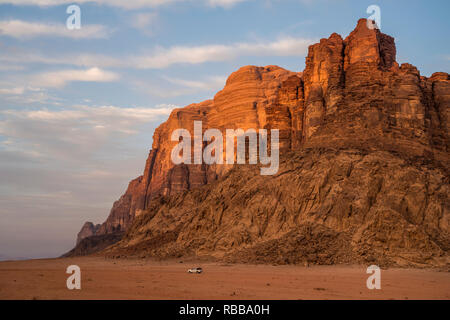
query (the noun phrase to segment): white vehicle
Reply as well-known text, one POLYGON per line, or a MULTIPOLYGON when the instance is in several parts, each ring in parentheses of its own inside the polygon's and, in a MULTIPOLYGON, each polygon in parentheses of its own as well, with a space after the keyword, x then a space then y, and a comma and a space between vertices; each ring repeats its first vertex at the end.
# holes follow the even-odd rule
POLYGON ((202 268, 198 267, 196 268, 187 269, 189 270, 186 272, 191 273, 202 273, 203 269, 202 271, 202 268))

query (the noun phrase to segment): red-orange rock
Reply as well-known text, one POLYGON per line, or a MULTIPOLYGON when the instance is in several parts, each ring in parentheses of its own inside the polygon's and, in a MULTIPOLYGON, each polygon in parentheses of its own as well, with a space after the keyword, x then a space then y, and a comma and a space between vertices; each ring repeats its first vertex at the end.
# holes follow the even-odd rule
MULTIPOLYGON (((167 121, 155 130, 152 147, 142 176, 132 181, 124 195, 114 205, 108 218, 95 234, 105 234, 134 228, 126 237, 147 237, 140 228, 146 220, 145 234, 164 234, 181 248, 187 249, 200 232, 203 244, 195 250, 211 252, 220 247, 227 252, 252 246, 263 241, 283 237, 303 221, 319 223, 333 230, 313 229, 341 239, 337 242, 350 247, 348 236, 353 238, 354 254, 359 255, 370 246, 378 248, 373 238, 377 225, 382 226, 413 228, 412 236, 396 229, 398 239, 392 240, 392 246, 408 246, 422 239, 431 253, 437 255, 448 249, 449 221, 448 199, 442 199, 443 191, 436 186, 441 184, 448 189, 450 79, 447 73, 436 73, 427 79, 411 64, 397 65, 394 39, 376 29, 368 29, 364 18, 346 39, 335 33, 309 47, 304 73, 291 72, 276 66, 259 67, 246 66, 230 75, 224 88, 211 100, 174 110, 167 121), (276 199, 256 188, 240 200, 245 203, 235 203, 232 196, 223 207, 213 205, 217 200, 208 193, 238 192, 226 183, 245 188, 242 181, 225 179, 206 190, 209 203, 217 210, 212 211, 196 202, 196 193, 187 196, 189 205, 197 211, 191 212, 180 203, 175 204, 178 193, 211 184, 232 168, 226 165, 174 165, 169 157, 176 143, 169 140, 174 129, 184 128, 193 133, 193 122, 202 121, 204 129, 280 129, 281 156, 285 159, 286 177, 280 181, 305 188, 293 191, 277 182, 276 177, 261 179, 260 184, 285 193, 276 199), (165 205, 158 203, 162 195, 179 211, 172 212, 173 226, 161 212, 165 205), (376 195, 381 193, 385 205, 371 211, 376 195), (265 205, 257 212, 243 204, 250 203, 257 206, 258 200, 265 205), (292 160, 286 159, 287 151, 303 154, 292 160), (416 166, 428 166, 429 175, 423 175, 416 166), (354 169, 363 179, 359 182, 350 174, 354 169), (261 214, 273 220, 258 221, 261 214), (427 185, 437 187, 434 191, 425 191, 427 185), (133 222, 138 215, 143 215, 136 226, 133 222), (354 195, 355 190, 364 190, 364 195, 354 195), (246 224, 245 230, 235 227, 240 223, 246 224), (378 165, 384 160, 387 166, 380 169, 378 165), (362 224, 367 214, 373 219, 362 224), (372 179, 372 175, 382 171, 381 175, 372 179), (321 164, 314 169, 314 160, 321 164), (348 232, 343 239, 339 232, 348 232), (300 166, 291 168, 296 160, 300 166), (321 217, 309 216, 320 212, 321 217), (208 221, 196 220, 201 216, 208 221), (342 179, 347 185, 339 185, 342 179), (404 181, 412 183, 411 188, 404 181)), ((285 242, 292 246, 291 240, 283 238, 285 242)), ((341 255, 346 250, 336 247, 341 255)), ((424 252, 414 248, 419 256, 424 252)))

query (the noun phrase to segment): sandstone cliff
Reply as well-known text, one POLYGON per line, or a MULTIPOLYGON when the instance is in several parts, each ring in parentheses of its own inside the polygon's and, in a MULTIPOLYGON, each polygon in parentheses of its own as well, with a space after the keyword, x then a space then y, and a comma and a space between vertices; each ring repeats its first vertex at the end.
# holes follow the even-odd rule
POLYGON ((361 19, 352 33, 345 39, 335 33, 309 48, 303 73, 291 72, 275 66, 261 67, 245 66, 228 78, 225 88, 211 100, 174 110, 167 121, 155 131, 152 147, 142 176, 132 181, 124 195, 114 205, 108 218, 94 234, 99 235, 128 230, 123 239, 105 252, 111 255, 174 256, 190 254, 209 255, 234 261, 295 263, 305 261, 324 263, 367 261, 390 264, 445 264, 450 246, 449 223, 449 129, 450 79, 448 73, 436 73, 427 79, 411 64, 397 64, 394 39, 376 29, 367 29, 366 19, 361 19), (262 128, 279 129, 282 163, 278 174, 271 177, 261 177, 254 166, 198 165, 173 165, 169 155, 175 143, 170 141, 171 132, 178 128, 192 129, 194 120, 202 120, 204 129, 262 128))
POLYGON ((153 145, 145 165, 144 174, 129 183, 128 188, 123 196, 114 203, 108 218, 101 226, 96 234, 103 234, 127 230, 134 218, 147 208, 154 197, 161 195, 170 195, 195 188, 214 181, 230 168, 223 166, 189 165, 174 166, 170 158, 172 149, 178 142, 169 141, 173 131, 179 128, 184 128, 193 133, 194 120, 200 120, 203 124, 203 130, 214 128, 223 130, 228 129, 254 129, 275 127, 280 129, 280 142, 282 149, 290 149, 292 143, 299 142, 300 138, 297 128, 301 128, 301 119, 291 117, 296 112, 300 105, 300 99, 296 96, 302 92, 299 88, 301 81, 300 74, 288 71, 276 66, 259 67, 249 66, 240 69, 229 77, 223 90, 216 94, 215 99, 173 110, 168 120, 156 129, 153 138, 153 145))
POLYGON ((98 225, 100 224, 95 225, 91 222, 86 222, 83 226, 79 233, 78 232, 76 244, 78 245, 82 239, 83 240, 85 238, 90 237, 96 234, 99 230, 101 225, 98 225))

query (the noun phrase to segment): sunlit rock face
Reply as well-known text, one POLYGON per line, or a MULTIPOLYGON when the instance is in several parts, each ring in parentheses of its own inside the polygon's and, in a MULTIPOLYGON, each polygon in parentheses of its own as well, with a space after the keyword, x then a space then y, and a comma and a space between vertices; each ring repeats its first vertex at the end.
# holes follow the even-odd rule
POLYGON ((173 131, 180 128, 187 129, 194 137, 194 121, 202 121, 203 131, 212 128, 221 130, 225 135, 225 129, 280 129, 280 150, 287 150, 299 145, 301 141, 303 92, 301 74, 289 71, 276 66, 259 67, 253 66, 246 66, 230 75, 223 90, 217 93, 213 99, 173 110, 168 120, 156 129, 153 138, 153 145, 146 163, 143 176, 131 181, 126 192, 113 206, 110 215, 97 234, 126 230, 131 223, 134 217, 147 208, 153 197, 160 195, 169 195, 192 189, 206 184, 217 179, 230 169, 229 165, 214 165, 210 166, 193 164, 174 165, 171 159, 171 151, 178 142, 171 141, 171 135, 173 131))
MULTIPOLYGON (((353 249, 352 254, 342 253, 345 257, 360 256, 368 248, 381 248, 383 244, 375 241, 377 229, 388 226, 391 231, 378 235, 398 252, 412 247, 419 256, 428 256, 415 247, 423 240, 430 255, 438 255, 448 250, 449 220, 448 192, 450 79, 448 73, 438 72, 428 78, 421 75, 417 68, 407 63, 398 66, 394 39, 375 28, 369 30, 366 19, 361 19, 354 30, 344 39, 336 33, 309 47, 304 72, 292 72, 276 66, 245 66, 230 75, 223 89, 213 99, 174 110, 166 121, 155 130, 152 147, 142 176, 130 182, 127 191, 114 205, 107 220, 98 228, 84 226, 78 238, 129 230, 139 216, 148 222, 144 229, 151 234, 178 230, 171 241, 184 248, 196 239, 203 244, 194 249, 206 252, 240 250, 247 246, 261 245, 270 239, 280 239, 306 221, 320 224, 317 234, 327 233, 353 249), (208 192, 218 192, 225 197, 224 190, 233 195, 246 188, 243 181, 237 180, 234 187, 222 179, 233 169, 230 165, 181 164, 173 165, 170 152, 178 142, 171 141, 171 133, 178 128, 188 129, 193 137, 194 121, 202 121, 202 129, 278 129, 280 133, 280 151, 283 161, 298 162, 299 166, 276 183, 276 176, 256 179, 261 185, 270 186, 273 192, 262 199, 262 188, 257 188, 241 203, 227 202, 225 207, 208 210, 191 199, 186 201, 191 208, 177 207, 184 219, 156 215, 161 209, 160 196, 176 198, 183 192, 214 184, 208 192), (204 218, 215 223, 203 229, 185 221, 196 221, 199 210, 204 218), (247 226, 243 230, 229 227, 240 224, 247 226), (253 207, 265 206, 258 214, 253 207), (148 215, 153 209, 154 219, 149 220, 148 215), (375 206, 381 199, 385 205, 375 206), (273 199, 281 191, 283 196, 273 199), (265 221, 259 216, 264 211, 265 221)), ((135 237, 145 237, 133 225, 135 237)), ((242 165, 239 170, 243 176, 247 167, 242 165)))

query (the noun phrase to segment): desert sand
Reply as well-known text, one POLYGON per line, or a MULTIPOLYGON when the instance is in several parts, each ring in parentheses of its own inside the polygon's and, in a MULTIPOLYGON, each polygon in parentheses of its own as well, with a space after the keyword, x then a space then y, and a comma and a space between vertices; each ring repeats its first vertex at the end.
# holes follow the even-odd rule
POLYGON ((383 269, 381 275, 381 290, 369 290, 366 286, 367 274, 364 266, 301 266, 245 265, 241 264, 231 265, 209 262, 131 260, 121 259, 106 259, 99 257, 85 257, 81 258, 51 259, 0 262, 0 299, 173 299, 288 299, 292 300, 305 299, 450 299, 450 273, 433 269, 383 269), (78 265, 81 269, 81 290, 68 290, 66 286, 66 268, 70 265, 78 265), (188 274, 186 269, 199 266, 203 268, 203 274, 188 274))

